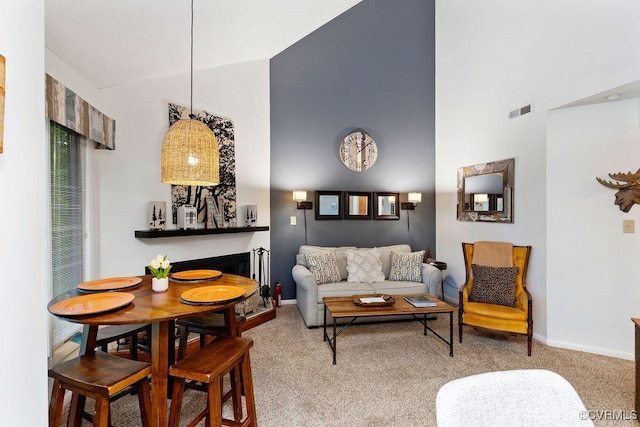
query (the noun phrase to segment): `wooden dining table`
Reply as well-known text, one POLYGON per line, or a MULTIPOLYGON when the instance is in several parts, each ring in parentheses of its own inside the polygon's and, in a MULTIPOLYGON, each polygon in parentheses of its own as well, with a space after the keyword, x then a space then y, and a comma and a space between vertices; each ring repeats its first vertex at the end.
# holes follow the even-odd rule
MULTIPOLYGON (((151 427, 167 426, 167 411, 169 383, 168 371, 175 358, 175 340, 175 320, 196 314, 210 312, 224 312, 226 334, 233 336, 237 335, 235 305, 257 292, 257 282, 245 277, 226 273, 212 281, 186 282, 170 281, 168 290, 164 292, 154 292, 151 288, 151 275, 141 276, 142 280, 140 284, 120 291, 133 294, 135 298, 130 304, 110 311, 83 315, 74 314, 70 315, 53 314, 68 321, 84 325, 80 354, 85 354, 95 351, 97 331, 100 325, 151 324, 150 350, 151 372, 151 388, 152 410, 150 418, 151 427), (245 294, 232 300, 208 304, 195 305, 186 303, 181 300, 182 293, 194 288, 213 285, 238 286, 245 289, 245 294)), ((51 300, 47 306, 50 313, 53 305, 63 300, 85 294, 75 288, 51 300)))

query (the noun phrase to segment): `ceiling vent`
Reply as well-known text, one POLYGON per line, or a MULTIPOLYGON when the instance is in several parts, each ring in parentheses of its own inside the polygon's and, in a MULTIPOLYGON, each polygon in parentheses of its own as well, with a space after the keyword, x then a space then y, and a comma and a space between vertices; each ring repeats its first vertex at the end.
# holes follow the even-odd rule
POLYGON ((516 109, 509 112, 509 119, 513 119, 522 115, 530 113, 532 111, 532 107, 531 104, 528 104, 516 109))

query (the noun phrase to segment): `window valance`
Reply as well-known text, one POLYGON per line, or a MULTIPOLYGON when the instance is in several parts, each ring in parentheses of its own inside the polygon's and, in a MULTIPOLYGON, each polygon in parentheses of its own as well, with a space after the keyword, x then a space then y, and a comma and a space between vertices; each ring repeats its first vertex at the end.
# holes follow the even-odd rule
POLYGON ((78 133, 86 138, 95 142, 98 149, 115 150, 115 121, 104 114, 80 97, 74 92, 47 74, 46 79, 46 91, 47 117, 51 120, 78 133))

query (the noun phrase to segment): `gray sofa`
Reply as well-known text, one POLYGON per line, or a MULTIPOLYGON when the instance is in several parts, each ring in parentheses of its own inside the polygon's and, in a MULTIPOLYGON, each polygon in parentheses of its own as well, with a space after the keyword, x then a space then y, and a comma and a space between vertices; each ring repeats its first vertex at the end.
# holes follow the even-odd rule
POLYGON ((371 283, 354 282, 347 282, 347 260, 345 254, 346 250, 365 249, 354 247, 323 247, 302 245, 296 258, 296 264, 292 269, 292 276, 296 283, 297 305, 307 327, 313 327, 322 325, 324 321, 324 309, 323 298, 331 296, 349 296, 361 294, 399 294, 403 295, 419 293, 427 293, 442 298, 440 294, 442 275, 441 271, 432 265, 423 263, 421 269, 421 282, 388 280, 391 269, 391 252, 411 253, 410 245, 403 244, 375 248, 381 253, 382 269, 385 280, 371 283), (320 252, 335 251, 342 281, 322 284, 318 284, 314 276, 308 267, 306 255, 320 252))

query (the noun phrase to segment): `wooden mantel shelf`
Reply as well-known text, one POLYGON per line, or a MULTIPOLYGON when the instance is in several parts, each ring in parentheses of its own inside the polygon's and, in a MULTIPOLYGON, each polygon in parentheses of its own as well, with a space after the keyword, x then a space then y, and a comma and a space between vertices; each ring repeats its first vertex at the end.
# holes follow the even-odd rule
POLYGON ((159 230, 135 230, 135 238, 155 238, 178 237, 201 235, 223 234, 238 233, 249 233, 261 231, 268 231, 270 226, 255 226, 253 227, 238 227, 226 228, 204 229, 189 229, 159 230))

